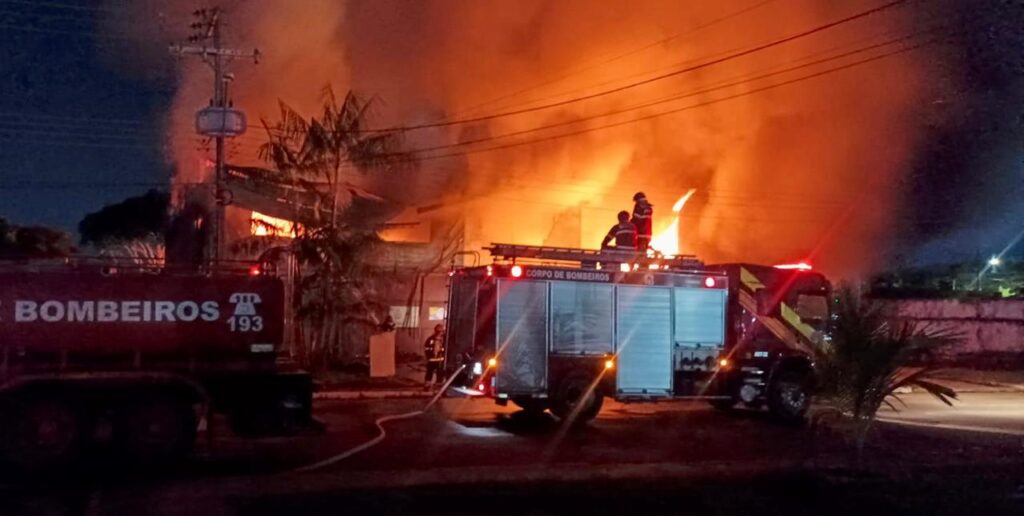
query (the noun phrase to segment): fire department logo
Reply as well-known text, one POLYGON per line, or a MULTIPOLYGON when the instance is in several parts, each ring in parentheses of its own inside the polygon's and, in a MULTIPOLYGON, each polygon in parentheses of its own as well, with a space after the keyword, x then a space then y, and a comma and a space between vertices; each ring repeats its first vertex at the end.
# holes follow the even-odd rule
POLYGON ((263 330, 264 326, 262 317, 257 314, 257 305, 261 303, 261 299, 259 295, 255 293, 234 293, 229 298, 229 302, 234 305, 233 315, 227 320, 231 332, 258 332, 263 330))
POLYGON ((233 316, 252 316, 257 315, 256 304, 262 303, 259 295, 255 293, 234 293, 229 297, 229 302, 234 305, 234 311, 233 316))

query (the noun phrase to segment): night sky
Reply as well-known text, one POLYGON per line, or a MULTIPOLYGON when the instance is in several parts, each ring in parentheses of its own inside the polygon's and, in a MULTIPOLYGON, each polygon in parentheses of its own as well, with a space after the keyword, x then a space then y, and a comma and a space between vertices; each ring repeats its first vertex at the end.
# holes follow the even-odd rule
POLYGON ((0 215, 18 224, 54 225, 73 232, 82 216, 103 206, 146 191, 149 187, 166 185, 171 170, 162 154, 161 120, 173 94, 174 81, 155 81, 131 78, 115 68, 107 56, 112 46, 132 44, 126 38, 100 30, 101 5, 85 0, 62 0, 58 2, 0 1, 0 200, 0 215))
MULTIPOLYGON (((104 30, 101 21, 110 4, 86 0, 20 1, 0 0, 0 215, 18 224, 52 225, 73 231, 84 214, 166 183, 172 169, 163 154, 161 128, 175 88, 173 75, 164 70, 149 77, 129 75, 112 61, 131 54, 111 49, 133 43, 122 35, 104 30)), ((1007 0, 947 2, 938 14, 967 29, 948 46, 951 64, 935 79, 956 84, 947 98, 934 99, 934 104, 949 108, 949 117, 929 129, 911 173, 900 186, 906 192, 896 232, 896 255, 904 261, 929 262, 989 255, 1000 251, 1024 226, 1024 14, 1024 2, 1007 0)), ((1024 246, 1018 245, 1012 254, 1020 255, 1024 246)))

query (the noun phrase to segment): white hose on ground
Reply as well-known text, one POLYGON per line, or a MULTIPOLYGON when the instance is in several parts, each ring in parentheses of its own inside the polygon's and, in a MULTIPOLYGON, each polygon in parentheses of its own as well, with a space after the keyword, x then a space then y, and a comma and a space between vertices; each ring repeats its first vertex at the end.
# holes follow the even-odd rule
POLYGON ((466 366, 462 365, 447 380, 440 389, 422 409, 400 414, 383 416, 374 421, 380 433, 371 440, 319 462, 295 469, 293 472, 300 473, 312 471, 334 464, 377 445, 385 439, 387 435, 382 423, 420 416, 430 409, 444 394, 458 375, 466 366))

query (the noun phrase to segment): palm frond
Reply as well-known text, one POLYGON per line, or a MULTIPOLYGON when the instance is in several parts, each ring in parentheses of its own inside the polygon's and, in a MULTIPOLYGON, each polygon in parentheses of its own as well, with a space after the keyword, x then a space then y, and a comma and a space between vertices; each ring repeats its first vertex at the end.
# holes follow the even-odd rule
POLYGON ((952 389, 927 380, 932 368, 911 368, 907 366, 911 359, 922 350, 935 350, 956 342, 961 335, 944 329, 889 318, 878 305, 866 300, 848 288, 841 290, 830 342, 817 348, 817 358, 824 396, 857 419, 872 419, 876 410, 883 405, 896 406, 891 402, 904 403, 894 392, 902 387, 917 386, 948 404, 956 396, 952 389))
POLYGON ((945 386, 927 380, 919 379, 914 382, 915 385, 920 387, 937 399, 949 406, 953 405, 952 400, 958 399, 958 395, 952 388, 945 386))

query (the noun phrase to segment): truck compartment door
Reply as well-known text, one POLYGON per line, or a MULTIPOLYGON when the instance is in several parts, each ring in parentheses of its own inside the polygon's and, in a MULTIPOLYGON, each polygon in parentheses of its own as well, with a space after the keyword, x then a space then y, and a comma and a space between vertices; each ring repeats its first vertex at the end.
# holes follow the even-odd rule
POLYGON ((479 284, 479 279, 458 275, 452 277, 448 304, 447 327, 445 335, 446 367, 450 369, 458 366, 457 359, 464 355, 472 355, 474 348, 474 340, 477 324, 477 307, 479 284))
POLYGON ((674 291, 675 299, 675 339, 676 368, 681 371, 709 372, 715 369, 718 356, 723 349, 725 337, 725 316, 727 291, 723 289, 715 289, 676 287, 674 291))
POLYGON ((614 304, 613 285, 581 282, 553 281, 551 285, 551 353, 557 355, 568 355, 575 356, 596 355, 603 356, 613 353, 614 304))
POLYGON ((495 378, 496 392, 514 394, 533 394, 546 392, 547 386, 548 312, 548 283, 540 281, 498 279, 497 320, 498 363, 495 378))
POLYGON ((616 289, 616 307, 617 395, 626 397, 635 395, 651 397, 670 396, 672 392, 673 370, 672 343, 672 288, 619 285, 616 289))

